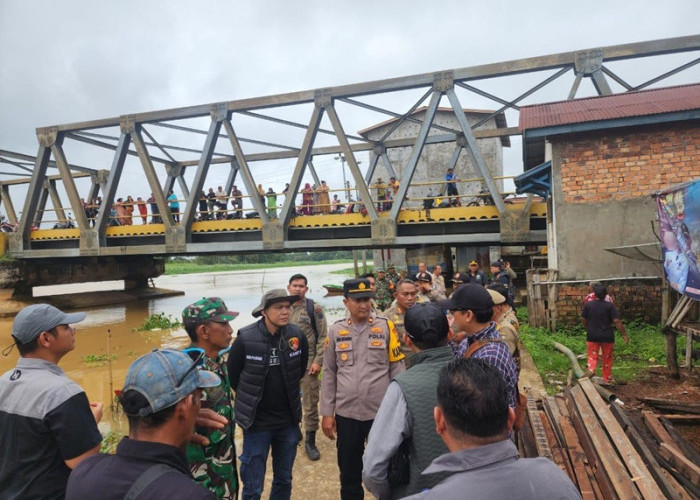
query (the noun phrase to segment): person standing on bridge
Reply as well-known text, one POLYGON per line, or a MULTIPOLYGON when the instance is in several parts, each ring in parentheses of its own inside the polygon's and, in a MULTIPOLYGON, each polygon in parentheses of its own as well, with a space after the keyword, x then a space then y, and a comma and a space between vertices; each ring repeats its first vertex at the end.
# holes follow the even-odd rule
POLYGON ((173 190, 170 190, 167 200, 169 205, 169 210, 174 222, 179 223, 180 221, 180 216, 179 214, 180 210, 180 206, 179 201, 173 190))
POLYGON ((287 291, 290 295, 299 296, 299 300, 292 305, 290 324, 298 326, 305 335, 309 345, 309 355, 305 373, 300 383, 302 394, 303 418, 306 432, 305 451, 310 460, 315 461, 320 459, 320 453, 316 445, 316 435, 319 425, 319 414, 318 410, 320 385, 319 378, 323 362, 323 357, 327 333, 327 326, 326 317, 323 309, 318 303, 306 297, 308 291, 307 278, 301 274, 295 274, 289 280, 287 291))
POLYGON ((450 197, 450 205, 457 205, 459 200, 458 198, 451 198, 452 197, 456 197, 459 195, 456 182, 460 179, 457 178, 453 168, 448 168, 447 172, 445 176, 446 186, 446 196, 450 197))
POLYGON ((139 213, 141 217, 143 225, 147 224, 148 212, 147 204, 146 203, 141 197, 137 197, 137 201, 136 201, 139 213))
POLYGON ((234 210, 233 215, 233 219, 242 219, 243 200, 243 196, 242 192, 238 189, 237 185, 234 185, 232 191, 231 195, 232 199, 232 205, 234 210))
POLYGON ((319 209, 321 214, 326 215, 330 213, 331 207, 329 191, 330 189, 325 180, 322 180, 320 185, 317 190, 318 192, 318 201, 320 206, 319 209))
POLYGON ((99 452, 102 437, 97 427, 102 415, 103 403, 90 403, 83 389, 69 378, 58 365, 61 359, 75 348, 75 331, 71 324, 83 321, 86 316, 83 312, 67 314, 48 304, 33 304, 22 309, 15 318, 12 328, 12 337, 19 351, 20 357, 15 368, 0 377, 0 490, 3 498, 63 498, 70 472, 83 460, 99 452))

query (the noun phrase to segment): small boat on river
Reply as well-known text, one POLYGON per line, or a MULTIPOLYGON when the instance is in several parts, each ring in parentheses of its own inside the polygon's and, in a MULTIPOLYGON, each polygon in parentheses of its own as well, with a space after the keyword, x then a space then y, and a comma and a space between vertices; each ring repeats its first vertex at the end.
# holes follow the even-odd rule
POLYGON ((341 285, 327 284, 322 286, 327 290, 327 295, 342 295, 343 293, 343 286, 341 285))

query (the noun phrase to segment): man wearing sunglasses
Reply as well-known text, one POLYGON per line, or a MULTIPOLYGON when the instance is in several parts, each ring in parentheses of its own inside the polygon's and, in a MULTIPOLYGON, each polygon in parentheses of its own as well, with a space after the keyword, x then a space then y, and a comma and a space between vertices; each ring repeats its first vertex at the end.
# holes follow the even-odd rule
POLYGON ((83 389, 69 378, 58 365, 63 356, 74 349, 75 331, 70 325, 84 320, 86 316, 83 312, 67 314, 48 304, 34 304, 21 310, 14 319, 12 336, 20 354, 16 367, 0 377, 0 498, 63 498, 70 472, 84 459, 98 452, 102 438, 97 426, 102 414, 102 403, 90 404, 83 389))
POLYGON ((454 292, 450 298, 440 303, 441 308, 449 310, 454 317, 454 330, 466 332, 466 337, 460 343, 452 342, 453 350, 456 358, 463 358, 468 352, 473 358, 482 359, 497 368, 504 378, 508 391, 510 407, 515 408, 518 394, 517 385, 518 379, 517 368, 508 347, 498 332, 496 323, 492 321, 494 301, 488 291, 480 285, 470 284, 461 287, 454 292), (470 347, 479 345, 482 347, 474 350, 470 352, 470 347))
POLYGON ((193 481, 183 449, 184 445, 191 437, 201 406, 202 390, 218 386, 221 380, 215 373, 203 370, 183 352, 166 349, 156 349, 137 359, 129 368, 119 400, 129 422, 129 436, 120 442, 114 455, 98 454, 85 460, 70 476, 66 493, 66 500, 91 498, 110 499, 136 498, 140 500, 175 499, 214 500, 216 495, 193 481))
POLYGON ((222 429, 196 427, 196 433, 208 439, 209 444, 205 446, 193 443, 187 445, 187 457, 191 472, 197 482, 211 491, 220 499, 230 500, 237 498, 238 482, 235 460, 236 454, 234 438, 235 428, 232 393, 226 364, 227 352, 232 340, 232 329, 229 323, 238 316, 238 312, 230 311, 221 298, 208 296, 186 307, 182 313, 184 327, 192 342, 191 346, 184 351, 194 359, 198 359, 204 369, 217 374, 222 384, 203 390, 202 407, 211 409, 229 421, 222 429))
POLYGON ((297 326, 290 324, 291 309, 293 304, 300 300, 300 295, 288 295, 284 289, 273 289, 264 294, 259 305, 252 311, 252 315, 260 320, 239 330, 230 352, 227 364, 231 386, 236 391, 235 406, 235 419, 243 430, 243 451, 240 457, 240 473, 243 484, 242 499, 247 500, 259 499, 262 495, 268 454, 272 448, 273 477, 270 498, 274 500, 287 500, 291 497, 292 483, 292 470, 300 435, 299 423, 302 417, 300 390, 300 381, 306 372, 309 350, 307 338, 297 326))

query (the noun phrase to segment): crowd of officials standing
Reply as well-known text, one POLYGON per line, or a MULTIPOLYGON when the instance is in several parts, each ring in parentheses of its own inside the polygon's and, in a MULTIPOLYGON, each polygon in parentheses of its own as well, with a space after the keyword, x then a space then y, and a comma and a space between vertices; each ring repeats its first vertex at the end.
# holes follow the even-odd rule
POLYGON ((440 269, 427 270, 422 263, 416 276, 401 277, 393 270, 343 282, 345 317, 328 326, 322 306, 307 297, 308 282, 302 274, 291 275, 286 289, 268 290, 251 314, 257 320, 239 330, 234 342, 230 321, 239 315, 217 297, 206 297, 184 308, 181 319, 192 344, 183 350, 156 349, 137 359, 129 368, 119 399, 129 423, 129 435, 118 444, 115 455, 99 454, 102 404, 89 402, 83 390, 57 366, 62 357, 74 348, 75 324, 85 319, 85 313, 67 314, 46 303, 25 307, 14 319, 12 334, 21 356, 16 367, 0 377, 0 490, 6 498, 189 498, 256 499, 262 496, 268 456, 272 454, 273 477, 269 499, 290 499, 292 488, 292 469, 300 443, 312 462, 321 458, 315 439, 319 425, 325 437, 336 441, 341 500, 363 499, 365 486, 376 498, 463 498, 468 491, 476 498, 581 498, 573 484, 558 467, 546 459, 521 459, 512 439, 518 426, 517 318, 508 303, 508 288, 495 277, 490 288, 455 274, 453 292, 446 298, 440 269), (377 290, 384 279, 390 279, 393 299, 385 312, 379 308, 377 290), (234 439, 235 424, 243 430, 243 450, 237 450, 234 439), (517 333, 513 343, 500 336, 506 324, 517 333))

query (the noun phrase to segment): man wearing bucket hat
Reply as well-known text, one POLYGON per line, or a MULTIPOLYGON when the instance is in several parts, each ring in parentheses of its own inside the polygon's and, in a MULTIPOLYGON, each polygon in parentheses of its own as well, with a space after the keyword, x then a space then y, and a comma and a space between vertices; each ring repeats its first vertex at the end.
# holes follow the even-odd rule
POLYGON ((243 451, 240 457, 240 476, 243 483, 242 499, 259 499, 263 491, 267 458, 271 447, 273 458, 273 477, 270 498, 282 500, 291 498, 292 480, 292 470, 300 434, 299 425, 302 415, 300 391, 300 381, 306 371, 309 350, 307 338, 297 326, 290 324, 291 306, 300 299, 300 295, 288 295, 284 289, 273 289, 264 294, 259 305, 253 310, 252 315, 260 320, 239 330, 230 352, 227 367, 232 388, 236 391, 235 406, 235 420, 243 428, 243 451))
POLYGON ((57 364, 69 352, 74 349, 75 331, 70 325, 84 320, 86 316, 82 311, 68 314, 48 304, 33 304, 22 309, 13 320, 12 336, 20 355, 17 366, 0 377, 0 490, 2 498, 63 498, 70 471, 86 458, 98 452, 102 438, 97 426, 102 414, 102 403, 90 404, 83 389, 69 378, 57 364))
POLYGON ((237 498, 238 482, 235 460, 236 454, 234 438, 235 428, 232 393, 228 378, 226 359, 232 338, 232 329, 229 323, 238 316, 237 312, 229 311, 222 299, 217 297, 207 297, 187 306, 182 313, 184 327, 193 344, 185 351, 192 357, 204 353, 203 358, 204 368, 218 375, 222 384, 203 390, 202 407, 208 408, 227 419, 228 423, 221 429, 197 427, 196 432, 208 439, 209 444, 205 446, 188 442, 186 453, 191 472, 198 483, 215 493, 219 499, 233 499, 237 498))
POLYGON ((455 359, 447 340, 449 327, 445 313, 434 303, 419 303, 410 308, 405 315, 404 343, 413 351, 412 366, 406 371, 400 374, 390 383, 376 416, 370 432, 366 451, 363 458, 363 478, 365 485, 378 499, 401 498, 436 485, 446 475, 421 476, 421 472, 436 458, 448 451, 446 447, 436 432, 432 417, 434 408, 437 404, 436 388, 440 369, 455 359), (389 482, 389 463, 406 439, 410 458, 410 476, 402 481, 389 482))
POLYGON ((337 459, 340 472, 341 491, 340 496, 342 500, 363 499, 362 476, 362 458, 364 443, 385 392, 392 378, 404 371, 403 355, 395 328, 391 320, 373 315, 370 303, 374 295, 368 279, 349 279, 344 282, 344 303, 349 312, 349 318, 339 320, 330 327, 324 357, 320 412, 322 416, 322 430, 331 441, 337 437, 337 459))
POLYGON ((90 498, 113 499, 136 498, 140 500, 159 499, 215 499, 214 494, 196 483, 190 473, 185 455, 182 449, 191 436, 201 405, 202 390, 220 385, 220 378, 214 373, 201 369, 203 352, 195 362, 184 352, 167 349, 155 349, 132 363, 127 374, 120 398, 120 404, 129 421, 129 437, 121 440, 114 455, 100 454, 88 458, 71 473, 66 494, 66 500, 90 498))

